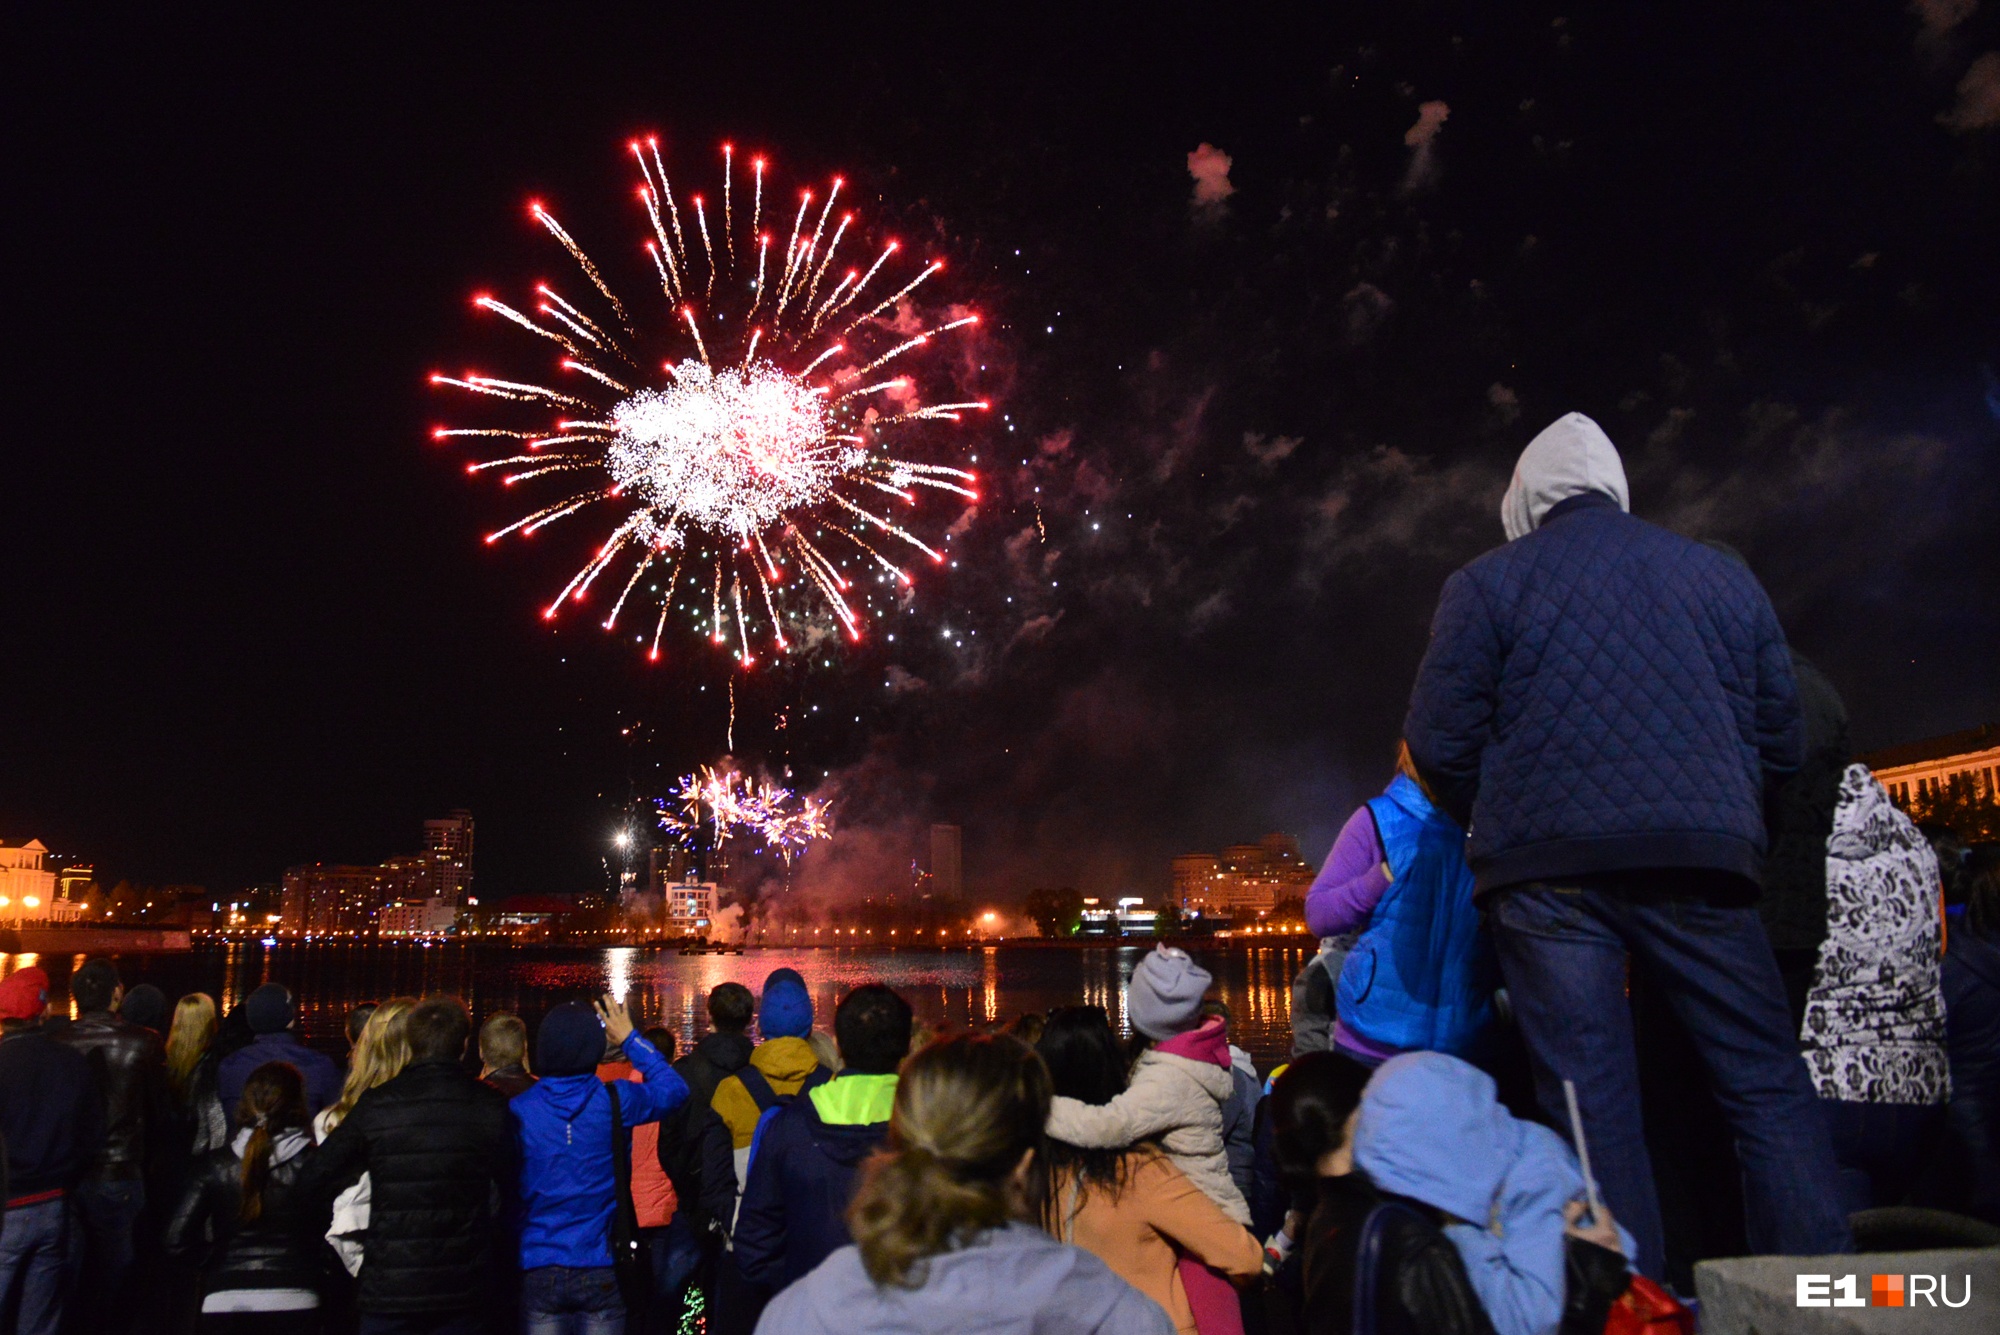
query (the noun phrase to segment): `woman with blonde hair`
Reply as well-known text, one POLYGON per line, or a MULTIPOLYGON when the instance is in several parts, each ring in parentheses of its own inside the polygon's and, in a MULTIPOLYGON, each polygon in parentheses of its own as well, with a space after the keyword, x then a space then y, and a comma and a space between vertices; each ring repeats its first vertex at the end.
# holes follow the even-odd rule
MULTIPOLYGON (((404 1021, 416 1000, 402 996, 384 1001, 370 1015, 350 1054, 349 1068, 340 1096, 312 1121, 315 1143, 322 1143, 349 1114, 363 1094, 399 1074, 412 1058, 404 1021)), ((335 1198, 332 1221, 326 1236, 350 1275, 358 1275, 363 1259, 362 1238, 370 1219, 371 1179, 365 1171, 358 1180, 335 1198)))
POLYGON ((182 997, 174 1009, 166 1045, 166 1065, 169 1087, 176 1110, 188 1130, 188 1151, 198 1156, 220 1149, 228 1139, 228 1118, 217 1093, 217 1057, 213 1046, 218 1027, 216 1002, 208 994, 197 992, 182 997))
POLYGON ((1009 1036, 964 1035, 935 1042, 907 1060, 898 1083, 886 1146, 868 1161, 847 1219, 854 1241, 771 1301, 758 1325, 759 1332, 952 1332, 976 1326, 987 1331, 1062 1330, 1120 1335, 1172 1335, 1174 1327, 1164 1311, 1083 1250, 1057 1241, 1031 1223, 1026 1186, 1042 1142, 1052 1092, 1048 1071, 1034 1051, 1009 1036))

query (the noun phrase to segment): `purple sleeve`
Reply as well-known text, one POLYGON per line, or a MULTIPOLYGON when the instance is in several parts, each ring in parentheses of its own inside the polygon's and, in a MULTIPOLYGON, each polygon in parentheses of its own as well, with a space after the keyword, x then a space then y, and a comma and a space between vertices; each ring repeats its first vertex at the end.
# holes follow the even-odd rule
POLYGON ((1390 884, 1383 871, 1383 852, 1371 813, 1364 804, 1346 822, 1304 901, 1307 929, 1316 936, 1334 936, 1361 928, 1390 884))

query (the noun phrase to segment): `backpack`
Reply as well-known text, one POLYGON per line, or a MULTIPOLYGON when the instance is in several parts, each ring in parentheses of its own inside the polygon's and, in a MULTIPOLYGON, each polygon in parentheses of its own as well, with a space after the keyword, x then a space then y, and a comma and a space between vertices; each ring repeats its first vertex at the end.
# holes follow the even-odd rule
POLYGON ((824 1066, 817 1066, 805 1077, 796 1093, 781 1094, 774 1090, 762 1072, 747 1064, 736 1074, 759 1111, 739 1190, 748 1182, 750 1167, 754 1163, 765 1129, 780 1111, 810 1090, 831 1080, 834 1073, 824 1066))

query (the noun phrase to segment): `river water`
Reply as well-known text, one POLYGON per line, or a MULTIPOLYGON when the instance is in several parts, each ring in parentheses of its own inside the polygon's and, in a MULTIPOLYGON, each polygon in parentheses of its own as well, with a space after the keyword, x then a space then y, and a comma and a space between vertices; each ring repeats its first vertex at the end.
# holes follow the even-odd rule
MULTIPOLYGON (((956 948, 753 948, 741 955, 682 956, 672 951, 622 947, 513 949, 489 945, 300 944, 265 947, 254 944, 203 947, 187 954, 124 957, 118 961, 127 987, 151 981, 172 1000, 191 990, 207 991, 227 1010, 263 981, 285 982, 300 1000, 302 1034, 312 1045, 337 1054, 344 1051, 343 1019, 354 1003, 391 996, 449 992, 464 998, 478 1021, 497 1011, 517 1012, 532 1027, 552 1004, 609 990, 626 996, 644 1024, 665 1024, 686 1046, 708 1028, 704 1000, 712 986, 734 979, 759 992, 766 974, 783 965, 799 970, 812 994, 820 1027, 830 1030, 833 1008, 848 989, 865 982, 889 983, 909 1000, 919 1021, 940 1029, 975 1026, 1065 1004, 1103 1005, 1121 1030, 1125 1027, 1125 983, 1147 947, 1013 944, 956 948)), ((1311 945, 1228 943, 1190 949, 1217 981, 1212 992, 1231 1009, 1231 1037, 1267 1070, 1290 1051, 1289 982, 1311 953, 1311 945)), ((28 963, 42 964, 61 1000, 77 957, 0 956, 0 975, 28 963)))

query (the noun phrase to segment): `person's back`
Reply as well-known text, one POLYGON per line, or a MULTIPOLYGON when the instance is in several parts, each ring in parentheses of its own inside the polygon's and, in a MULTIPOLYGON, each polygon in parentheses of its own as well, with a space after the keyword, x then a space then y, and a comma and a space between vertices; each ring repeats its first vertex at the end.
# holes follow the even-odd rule
POLYGON ((19 1335, 53 1335, 65 1316, 71 1195, 97 1161, 104 1139, 104 1102, 95 1073, 83 1055, 41 1031, 47 1004, 48 981, 44 971, 33 966, 19 969, 0 982, 0 1151, 5 1157, 5 1211, 0 1223, 0 1312, 12 1313, 19 1335))
POLYGON ((690 1089, 686 1104, 662 1120, 658 1148, 660 1160, 674 1186, 678 1204, 677 1218, 691 1239, 706 1237, 710 1218, 703 1206, 702 1147, 704 1129, 713 1117, 712 1100, 722 1081, 740 1071, 751 1057, 754 1045, 745 1032, 754 1012, 754 998, 747 987, 729 981, 711 990, 707 1003, 712 1030, 672 1065, 690 1089))
POLYGON ((635 1032, 623 1005, 607 996, 597 1009, 575 1002, 558 1005, 540 1022, 536 1045, 537 1084, 511 1102, 522 1152, 519 1260, 523 1275, 523 1318, 531 1330, 573 1314, 623 1314, 613 1269, 612 1228, 618 1201, 618 1171, 614 1148, 614 1131, 653 1122, 686 1099, 686 1087, 651 1043, 635 1032), (596 1072, 609 1038, 643 1078, 641 1083, 600 1081, 596 1072))
POLYGON ((402 1019, 412 1059, 398 1075, 364 1093, 304 1169, 300 1185, 323 1223, 331 1218, 335 1196, 365 1171, 371 1179, 370 1217, 356 1301, 364 1318, 438 1317, 479 1312, 490 1306, 503 1260, 500 1254, 503 1214, 514 1192, 517 1151, 506 1099, 460 1067, 471 1027, 462 1005, 450 998, 429 998, 402 1019))
POLYGON ((885 1140, 898 1077, 896 1071, 909 1049, 912 1019, 908 1003, 886 986, 868 983, 849 992, 836 1012, 835 1027, 843 1068, 833 1080, 809 1089, 771 1117, 758 1132, 733 1239, 736 1262, 749 1281, 775 1289, 797 1280, 850 1240, 845 1218, 859 1165, 885 1140))
POLYGON ((536 1077, 528 1070, 526 1025, 518 1016, 502 1013, 490 1017, 479 1030, 478 1047, 482 1064, 481 1079, 510 1099, 532 1087, 536 1077))
POLYGON ((1954 1135, 1966 1163, 1959 1198, 1967 1212, 2000 1224, 2000 846, 1989 845, 1974 851, 1961 879, 1946 878, 1947 891, 1957 900, 1942 971, 1942 988, 1947 1014, 1947 1043, 1952 1088, 1949 1113, 1954 1135))
POLYGON ((165 1049, 155 1032, 129 1022, 116 1013, 123 994, 117 972, 110 960, 92 959, 71 977, 71 995, 81 1014, 60 1033, 61 1040, 84 1056, 95 1072, 104 1107, 105 1138, 90 1172, 75 1190, 73 1203, 81 1234, 83 1272, 92 1280, 78 1290, 78 1320, 84 1328, 114 1331, 126 1324, 127 1289, 137 1258, 139 1223, 145 1210, 149 1155, 170 1113, 165 1081, 165 1049))
POLYGON ((1759 1252, 1824 1255, 1853 1245, 1832 1184, 1832 1145, 1796 1044, 1777 963, 1754 906, 1765 847, 1764 791, 1801 764, 1803 730, 1789 651, 1768 597, 1740 560, 1630 516, 1622 460, 1594 421, 1573 412, 1544 430, 1524 449, 1501 507, 1508 544, 1473 560, 1445 583, 1403 730, 1417 770, 1447 813, 1469 824, 1468 859, 1546 1118, 1564 1117, 1563 1080, 1573 1082, 1608 1204, 1637 1236, 1641 1270, 1658 1278, 1666 1266, 1663 1230, 1641 1112, 1627 974, 1641 974, 1681 1020, 1729 1118, 1742 1168, 1748 1241, 1759 1252))
POLYGON ((315 1212, 297 1185, 313 1150, 301 1079, 294 1068, 273 1062, 253 1073, 246 1084, 239 1129, 228 1146, 205 1154, 198 1161, 166 1228, 168 1253, 194 1262, 200 1267, 204 1317, 259 1319, 272 1331, 289 1328, 319 1308, 327 1272, 315 1212))
POLYGON ((961 1332, 1019 1335, 1054 1330, 1090 1335, 1169 1335, 1173 1328, 1165 1313, 1088 1253, 1051 1238, 1019 1217, 1018 1178, 1032 1161, 1050 1099, 1047 1071, 1031 1050, 1009 1037, 965 1036, 934 1043, 910 1058, 899 1079, 888 1147, 870 1161, 849 1216, 856 1242, 841 1248, 770 1302, 757 1326, 760 1335, 858 1335, 961 1332))
POLYGON ((1865 765, 1855 764, 1843 776, 1826 861, 1827 931, 1808 998, 1800 1041, 1831 1127, 1846 1206, 1851 1211, 1898 1204, 1914 1183, 1923 1153, 1939 1130, 1950 1085, 1944 998, 1940 986, 1942 910, 1938 860, 1925 839, 1865 765))
POLYGON ((290 990, 277 983, 266 983, 253 990, 242 1006, 244 1020, 253 1036, 250 1042, 224 1054, 218 1068, 218 1095, 227 1110, 236 1108, 249 1074, 268 1061, 280 1061, 292 1066, 303 1076, 309 1110, 315 1114, 339 1099, 343 1074, 332 1058, 304 1045, 293 1030, 297 1010, 290 990))

